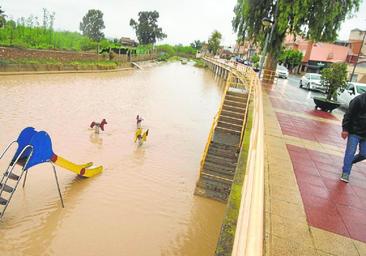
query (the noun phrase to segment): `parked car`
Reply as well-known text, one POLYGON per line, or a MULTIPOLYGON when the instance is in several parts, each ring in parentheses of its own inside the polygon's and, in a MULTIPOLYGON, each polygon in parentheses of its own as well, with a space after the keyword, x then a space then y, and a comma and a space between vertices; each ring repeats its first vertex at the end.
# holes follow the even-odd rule
POLYGON ((350 101, 355 97, 361 94, 366 92, 366 84, 362 83, 350 82, 349 81, 348 86, 344 91, 340 93, 338 97, 338 101, 340 102, 343 107, 348 108, 350 101))
POLYGON ((316 73, 306 73, 300 80, 300 88, 305 88, 309 90, 318 90, 323 92, 327 91, 325 87, 321 85, 321 75, 316 73))
POLYGON ((235 59, 235 61, 239 63, 244 64, 244 59, 240 58, 242 57, 237 56, 235 59))
POLYGON ((252 63, 250 61, 246 60, 245 59, 243 64, 247 66, 252 66, 252 63))
POLYGON ((289 74, 289 72, 287 68, 283 66, 279 65, 277 65, 276 72, 276 77, 283 78, 287 79, 289 74))

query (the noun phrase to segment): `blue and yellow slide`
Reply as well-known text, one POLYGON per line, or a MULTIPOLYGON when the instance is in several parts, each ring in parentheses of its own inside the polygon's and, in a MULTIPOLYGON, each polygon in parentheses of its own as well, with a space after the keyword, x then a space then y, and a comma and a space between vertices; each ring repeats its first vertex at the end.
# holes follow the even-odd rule
POLYGON ((27 170, 32 167, 39 164, 47 162, 51 162, 58 166, 75 173, 76 174, 83 177, 91 177, 97 175, 103 171, 103 166, 94 167, 92 162, 84 164, 76 164, 62 157, 55 154, 52 149, 52 144, 51 139, 48 133, 44 131, 37 132, 33 127, 24 128, 17 139, 18 147, 13 159, 14 162, 22 152, 24 148, 30 145, 23 153, 20 157, 20 160, 26 159, 30 156, 27 162, 24 161, 24 169, 27 170))

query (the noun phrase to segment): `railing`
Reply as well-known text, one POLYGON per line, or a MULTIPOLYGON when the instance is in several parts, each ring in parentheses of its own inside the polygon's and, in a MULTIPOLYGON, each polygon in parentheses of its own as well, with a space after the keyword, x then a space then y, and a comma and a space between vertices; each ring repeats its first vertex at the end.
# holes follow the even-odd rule
POLYGON ((246 74, 250 81, 253 91, 253 123, 251 133, 246 172, 242 189, 240 207, 235 235, 235 238, 232 252, 232 256, 262 256, 263 252, 264 203, 264 132, 262 91, 259 80, 255 72, 253 71, 246 74))
POLYGON ((217 113, 214 118, 214 120, 211 127, 209 134, 204 151, 201 158, 200 167, 200 171, 204 170, 203 169, 204 162, 206 158, 209 146, 212 139, 215 128, 217 123, 218 117, 217 113))
MULTIPOLYGON (((230 72, 225 86, 224 93, 221 100, 220 107, 217 113, 214 118, 209 134, 204 151, 201 158, 200 167, 200 171, 204 170, 203 169, 203 166, 206 158, 209 146, 213 136, 214 131, 218 122, 219 117, 221 113, 223 105, 226 95, 228 89, 230 84, 229 83, 231 77, 231 73, 230 72)), ((210 60, 206 59, 204 59, 207 61, 214 62, 210 60)), ((230 71, 230 69, 226 69, 228 70, 229 73, 230 71)), ((213 63, 217 64, 219 63, 215 63, 215 62, 213 63)))
MULTIPOLYGON (((232 68, 232 72, 241 82, 245 86, 250 89, 251 96, 253 96, 253 114, 251 135, 245 176, 242 188, 240 206, 235 235, 234 243, 232 251, 232 256, 262 256, 263 252, 264 214, 264 134, 263 111, 263 106, 262 91, 259 80, 256 73, 250 68, 242 65, 232 66, 226 65, 232 68)), ((215 63, 218 61, 214 59, 208 59, 206 60, 215 63)))

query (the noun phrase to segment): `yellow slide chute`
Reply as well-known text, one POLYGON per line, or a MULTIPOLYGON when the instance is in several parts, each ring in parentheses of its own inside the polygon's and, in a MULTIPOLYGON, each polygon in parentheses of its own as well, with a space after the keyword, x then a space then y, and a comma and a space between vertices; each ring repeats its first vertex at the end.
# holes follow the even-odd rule
POLYGON ((102 172, 103 170, 103 166, 93 167, 93 163, 91 162, 85 164, 79 165, 71 162, 59 156, 55 155, 52 158, 52 162, 56 165, 70 171, 75 173, 83 177, 92 177, 102 172))

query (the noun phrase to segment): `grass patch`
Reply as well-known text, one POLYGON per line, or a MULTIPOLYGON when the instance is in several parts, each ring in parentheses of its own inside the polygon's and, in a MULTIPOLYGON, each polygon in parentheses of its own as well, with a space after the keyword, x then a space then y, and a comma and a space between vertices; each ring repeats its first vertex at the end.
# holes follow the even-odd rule
POLYGON ((201 59, 194 59, 195 63, 194 66, 200 68, 206 68, 207 66, 207 64, 201 59))

